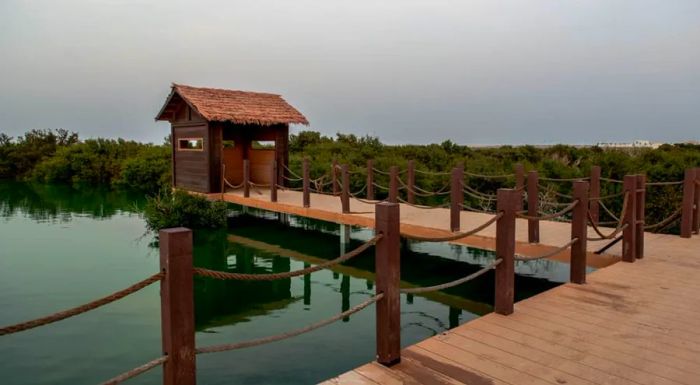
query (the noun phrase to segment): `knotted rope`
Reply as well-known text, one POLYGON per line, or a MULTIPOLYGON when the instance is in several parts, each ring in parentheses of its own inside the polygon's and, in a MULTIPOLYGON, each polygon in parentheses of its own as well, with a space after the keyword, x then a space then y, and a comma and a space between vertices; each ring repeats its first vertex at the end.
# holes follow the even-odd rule
POLYGON ((165 272, 159 272, 149 277, 126 288, 104 297, 88 303, 69 309, 62 311, 40 318, 0 328, 0 336, 15 333, 34 328, 52 323, 80 314, 90 311, 125 297, 142 289, 153 283, 160 281, 165 276, 165 272))
POLYGON ((384 294, 380 293, 347 310, 332 317, 299 329, 266 337, 245 341, 227 344, 216 345, 195 349, 196 354, 200 354, 227 351, 261 345, 297 336, 314 330, 330 324, 360 311, 383 298, 384 294))
POLYGON ((334 259, 326 262, 303 269, 289 272, 265 274, 253 274, 235 273, 218 271, 201 268, 194 268, 194 274, 201 277, 205 277, 223 280, 238 280, 261 281, 268 281, 295 277, 312 273, 335 265, 346 261, 360 254, 369 248, 382 238, 381 234, 375 236, 357 248, 334 259))

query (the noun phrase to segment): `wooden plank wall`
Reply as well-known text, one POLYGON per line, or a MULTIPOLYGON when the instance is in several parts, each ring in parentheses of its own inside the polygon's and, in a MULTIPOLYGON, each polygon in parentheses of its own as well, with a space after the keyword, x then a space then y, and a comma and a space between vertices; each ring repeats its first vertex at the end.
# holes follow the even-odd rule
POLYGON ((175 187, 198 192, 210 192, 210 154, 211 146, 210 131, 206 121, 193 111, 185 104, 176 112, 175 119, 172 123, 172 134, 174 170, 173 181, 175 187), (178 150, 178 140, 181 138, 202 138, 204 142, 202 151, 186 151, 178 150))

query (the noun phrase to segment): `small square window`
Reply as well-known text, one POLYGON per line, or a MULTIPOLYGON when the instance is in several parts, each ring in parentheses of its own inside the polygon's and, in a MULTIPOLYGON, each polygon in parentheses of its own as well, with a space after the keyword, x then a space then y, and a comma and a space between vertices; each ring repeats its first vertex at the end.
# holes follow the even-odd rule
POLYGON ((178 140, 178 150, 185 151, 203 151, 203 138, 182 138, 178 140))

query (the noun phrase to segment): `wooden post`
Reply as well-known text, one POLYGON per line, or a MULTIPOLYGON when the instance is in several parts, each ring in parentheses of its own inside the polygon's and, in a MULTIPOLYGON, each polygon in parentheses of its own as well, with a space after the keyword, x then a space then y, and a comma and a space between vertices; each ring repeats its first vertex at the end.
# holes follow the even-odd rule
POLYGON ((696 180, 695 178, 694 197, 695 195, 694 204, 693 230, 696 234, 700 232, 700 167, 695 169, 695 174, 696 180))
POLYGON ((277 202, 278 198, 277 193, 277 188, 279 180, 278 179, 278 171, 277 162, 273 162, 271 170, 270 196, 271 203, 272 202, 277 202))
POLYGON ((390 169, 389 192, 388 201, 392 203, 397 203, 398 199, 398 166, 391 166, 390 169))
POLYGON ((308 158, 304 157, 303 162, 303 207, 307 208, 310 207, 310 189, 309 162, 308 158))
POLYGON ((626 226, 623 231, 622 260, 626 262, 634 262, 636 259, 636 211, 637 213, 636 203, 637 175, 626 175, 623 179, 623 190, 628 197, 627 207, 623 221, 626 226))
MULTIPOLYGON (((539 205, 538 198, 538 171, 529 171, 527 178, 527 189, 528 211, 528 215, 534 217, 538 216, 538 209, 539 205)), ((528 243, 539 243, 540 238, 539 235, 539 220, 535 219, 528 219, 528 243)))
MULTIPOLYGON (((518 163, 514 165, 515 183, 515 189, 524 190, 525 182, 525 178, 524 167, 522 163, 518 163)), ((523 209, 523 203, 522 198, 518 205, 518 209, 519 211, 523 209)))
POLYGON ((332 162, 331 179, 332 177, 332 192, 334 196, 337 196, 339 192, 339 187, 337 177, 337 172, 338 164, 336 159, 334 158, 332 162))
POLYGON ((464 200, 462 188, 462 182, 463 172, 461 168, 457 167, 452 169, 451 178, 450 207, 450 229, 454 232, 460 230, 460 221, 461 205, 463 204, 464 200))
POLYGON ((248 159, 244 159, 243 162, 243 179, 244 197, 247 197, 246 198, 250 196, 250 163, 248 159))
POLYGON ((589 210, 591 217, 592 221, 597 225, 599 221, 599 215, 600 207, 599 202, 601 183, 600 185, 601 170, 600 166, 592 166, 590 172, 590 180, 589 203, 589 210))
POLYGON ((497 211, 504 214, 497 220, 496 235, 496 258, 503 260, 496 266, 495 279, 495 296, 494 311, 499 314, 508 315, 513 313, 514 291, 515 225, 515 216, 518 209, 518 204, 521 200, 521 194, 518 190, 512 189, 499 189, 497 192, 497 211))
POLYGON ((376 302, 376 327, 377 361, 387 367, 400 362, 401 335, 400 308, 400 293, 399 289, 400 275, 400 209, 398 204, 383 202, 375 206, 375 215, 376 233, 383 236, 377 243, 375 247, 376 293, 383 293, 383 298, 376 302))
POLYGON ((572 212, 571 233, 571 239, 577 238, 579 240, 570 246, 570 281, 573 283, 582 284, 586 282, 587 243, 587 222, 588 218, 587 214, 589 205, 588 204, 589 184, 585 181, 575 181, 573 184, 573 199, 578 201, 578 203, 572 212))
POLYGON ((373 160, 369 159, 371 160, 367 160, 367 194, 366 198, 369 200, 373 200, 374 198, 374 185, 373 164, 373 160))
POLYGON ((349 191, 350 187, 349 184, 350 183, 349 178, 348 165, 344 163, 341 167, 342 186, 341 193, 341 200, 342 212, 346 213, 350 212, 350 208, 349 191))
POLYGON ((637 175, 636 192, 636 205, 635 248, 635 256, 638 260, 644 257, 644 237, 645 215, 645 206, 646 184, 646 175, 637 175))
POLYGON ((685 173, 683 187, 682 210, 680 236, 684 238, 690 238, 692 234, 693 216, 693 209, 695 197, 695 191, 697 187, 695 183, 696 175, 696 171, 693 167, 685 170, 685 173))
POLYGON ((192 233, 189 229, 181 227, 159 230, 160 266, 165 275, 161 282, 160 294, 161 298, 161 325, 163 354, 168 356, 168 360, 163 364, 163 385, 196 385, 196 375, 193 280, 192 233))
POLYGON ((407 166, 407 201, 411 204, 415 204, 415 193, 414 189, 415 183, 415 160, 409 160, 407 166))

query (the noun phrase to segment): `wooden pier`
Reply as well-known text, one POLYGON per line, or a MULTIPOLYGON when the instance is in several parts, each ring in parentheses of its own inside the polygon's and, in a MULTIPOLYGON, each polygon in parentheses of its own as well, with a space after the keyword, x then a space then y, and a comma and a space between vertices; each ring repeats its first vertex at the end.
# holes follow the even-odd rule
MULTIPOLYGON (((492 313, 401 350, 401 362, 390 366, 372 362, 328 380, 324 384, 652 384, 700 385, 700 257, 700 237, 682 238, 675 235, 644 233, 644 258, 632 263, 618 263, 622 251, 621 242, 600 255, 594 254, 600 243, 588 242, 588 265, 600 268, 587 276, 585 285, 569 283, 515 304, 514 312, 509 315, 492 313)), ((210 198, 272 211, 297 215, 348 225, 375 228, 375 205, 351 198, 349 207, 343 208, 339 196, 310 193, 305 203, 301 191, 278 190, 276 202, 270 202, 270 191, 255 188, 246 198, 242 191, 231 191, 224 194, 211 194, 210 198)), ((401 233, 422 236, 443 236, 451 234, 450 209, 436 208, 427 210, 404 204, 400 207, 401 233)), ((516 219, 516 254, 537 255, 551 250, 570 239, 572 224, 567 222, 539 221, 539 244, 529 244, 528 219, 516 219)), ((493 224, 474 236, 458 239, 456 243, 494 250, 497 226, 493 224)), ((463 228, 473 228, 487 220, 491 215, 464 211, 460 211, 460 222, 463 228)), ((569 262, 571 247, 551 258, 569 262)), ((589 237, 595 237, 594 229, 588 228, 589 237)))
MULTIPOLYGON (((302 207, 302 192, 286 190, 277 191, 277 202, 271 202, 269 189, 255 189, 246 199, 243 190, 230 191, 224 194, 208 194, 211 200, 223 200, 230 203, 281 213, 291 214, 346 225, 375 228, 375 219, 374 205, 350 197, 350 212, 343 214, 339 197, 325 194, 310 193, 311 207, 302 207)), ((402 234, 418 236, 446 236, 452 234, 450 230, 450 209, 445 208, 423 209, 400 203, 401 227, 402 234)), ((516 253, 524 255, 536 255, 553 250, 570 239, 571 224, 566 222, 544 221, 540 223, 540 243, 528 243, 528 227, 526 219, 517 219, 516 232, 516 253)), ((612 247, 603 254, 599 255, 593 252, 604 244, 588 242, 587 266, 598 268, 610 265, 620 260, 621 248, 619 244, 612 247)), ((496 225, 492 224, 476 235, 455 240, 454 243, 489 250, 495 250, 496 225)), ((460 211, 461 227, 467 229, 479 226, 493 216, 492 214, 460 211)), ((569 249, 550 257, 550 259, 565 262, 569 261, 569 249)), ((589 235, 595 236, 594 230, 589 229, 589 235)))

